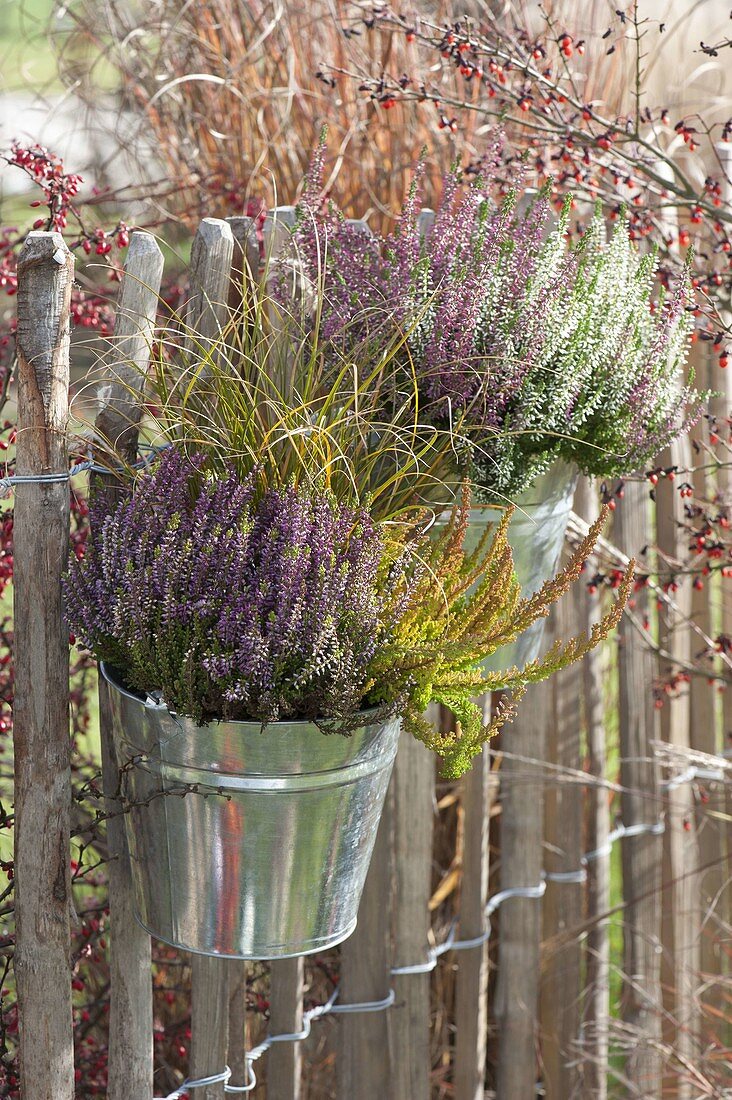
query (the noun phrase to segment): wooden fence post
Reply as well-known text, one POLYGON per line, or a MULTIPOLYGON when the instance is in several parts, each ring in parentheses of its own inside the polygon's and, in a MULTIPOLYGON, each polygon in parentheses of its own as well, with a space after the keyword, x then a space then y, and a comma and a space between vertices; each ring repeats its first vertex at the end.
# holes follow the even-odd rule
MULTIPOLYGON (((499 1036, 496 1094, 503 1100, 527 1100, 535 1095, 537 1072, 537 1019, 540 973, 540 951, 542 912, 540 900, 515 897, 505 900, 501 907, 495 1013, 499 1036)), ((545 754, 551 686, 545 682, 529 687, 517 717, 502 735, 503 746, 517 756, 533 759, 536 763, 504 757, 501 767, 501 890, 520 887, 533 887, 539 885, 543 864, 543 811, 545 774, 541 764, 545 754)))
POLYGON ((234 240, 231 228, 225 221, 212 218, 203 218, 193 240, 190 265, 190 282, 191 294, 186 315, 186 345, 190 354, 194 356, 214 343, 225 326, 228 313, 228 301, 234 249, 234 240))
MULTIPOLYGON (((586 1052, 581 1068, 583 1088, 595 1100, 607 1100, 608 1022, 610 1015, 610 954, 609 921, 605 915, 610 907, 610 854, 608 847, 610 828, 610 809, 607 789, 600 782, 589 788, 588 808, 587 851, 600 853, 587 863, 587 917, 590 922, 585 948, 586 969, 582 1051, 586 1052)), ((590 774, 600 780, 605 777, 607 756, 603 690, 607 672, 607 646, 585 655, 582 665, 588 767, 590 774)), ((575 511, 590 525, 599 516, 599 498, 596 486, 589 478, 580 477, 575 495, 575 511)), ((602 615, 602 603, 583 587, 580 597, 582 628, 589 634, 602 615)))
MULTIPOLYGON (((698 1021, 696 990, 699 984, 699 942, 701 927, 698 878, 696 872, 698 865, 693 788, 683 783, 666 793, 665 878, 671 881, 669 898, 663 909, 663 934, 668 977, 664 984, 670 1012, 667 1028, 670 1043, 682 1058, 694 1062, 698 1021)), ((672 562, 684 559, 688 537, 681 534, 683 504, 675 485, 664 478, 657 487, 657 538, 659 550, 672 562)), ((683 687, 676 697, 669 698, 660 712, 661 739, 676 746, 689 748, 690 742, 690 720, 689 691, 683 687)), ((665 624, 661 613, 660 645, 683 665, 691 661, 691 644, 688 624, 667 610, 668 619, 665 624)), ((680 439, 661 455, 661 464, 685 469, 691 465, 691 450, 688 439, 680 439)), ((691 612, 691 580, 684 577, 673 598, 681 614, 688 617, 691 612)), ((674 1066, 673 1073, 677 1100, 690 1100, 692 1085, 688 1075, 674 1066)), ((673 663, 660 656, 659 673, 663 676, 673 663)), ((658 568, 665 568, 662 559, 658 568)))
MULTIPOLYGON (((228 1050, 229 998, 228 993, 231 959, 196 954, 191 956, 192 1020, 192 1033, 189 1075, 193 1078, 201 1078, 220 1073, 226 1065, 228 1050)), ((224 1100, 225 1094, 223 1082, 195 1089, 196 1100, 224 1100)))
MULTIPOLYGON (((491 803, 495 795, 496 780, 491 771, 491 758, 488 746, 484 746, 482 752, 473 762, 472 768, 463 779, 462 796, 465 826, 459 916, 459 939, 471 939, 479 937, 486 931, 488 923, 485 911, 488 898, 489 858, 489 827, 491 803)), ((488 986, 489 968, 488 941, 484 945, 456 955, 458 965, 455 994, 455 1028, 456 1034, 453 1077, 456 1100, 484 1100, 488 1023, 488 986)), ((491 706, 491 696, 486 694, 482 701, 486 719, 491 706)))
MULTIPOLYGON (((275 960, 271 965, 270 990, 270 1030, 291 1033, 299 1031, 302 1026, 304 979, 304 968, 302 958, 275 960)), ((301 1094, 302 1054, 301 1043, 283 1043, 274 1045, 268 1053, 267 1064, 268 1093, 272 1100, 298 1100, 301 1094)), ((289 237, 289 231, 294 224, 295 208, 290 206, 276 207, 268 213, 263 229, 266 262, 275 260, 284 247, 289 237)), ((271 283, 274 270, 269 277, 271 283)))
MULTIPOLYGON (((209 346, 214 343, 226 323, 234 244, 232 230, 225 221, 206 217, 201 223, 194 239, 191 256, 191 296, 187 316, 189 331, 186 342, 190 354, 195 355, 197 348, 209 346)), ((195 1078, 204 1077, 224 1071, 228 1050, 229 978, 232 966, 231 960, 195 955, 192 959, 192 1031, 190 1075, 195 1078)), ((197 1090, 197 1100, 213 1100, 224 1100, 225 1092, 223 1082, 197 1090)))
MULTIPOLYGON (((430 928, 429 900, 431 893, 432 851, 434 825, 435 767, 433 755, 410 735, 402 733, 394 769, 394 807, 395 879, 397 894, 394 917, 394 968, 426 964, 428 960, 430 928)), ((394 975, 395 1002, 389 1013, 390 1048, 393 1053, 390 1096, 395 1100, 428 1100, 430 1093, 430 971, 394 975)), ((432 721, 440 721, 440 708, 433 704, 428 710, 432 721)))
MULTIPOLYGON (((299 957, 274 961, 271 966, 270 989, 270 1030, 272 1034, 292 1034, 302 1030, 303 1022, 304 958, 299 957)), ((303 1051, 301 1042, 275 1043, 268 1054, 267 1081, 267 1100, 300 1100, 302 1089, 302 1073, 303 1051)))
MULTIPOLYGON (((637 1045, 627 1058, 626 1075, 640 1087, 639 1096, 655 1100, 661 1095, 661 1061, 658 1051, 661 1035, 660 937, 662 857, 661 837, 647 831, 622 839, 623 893, 626 904, 624 928, 624 975, 623 1020, 637 1030, 637 1045)), ((654 657, 628 616, 624 614, 618 629, 619 710, 621 805, 623 825, 651 825, 659 821, 659 782, 651 746, 655 730, 653 700, 649 687, 653 680, 654 657)), ((651 542, 647 483, 629 482, 615 516, 615 544, 627 555, 636 554, 651 542)), ((642 621, 647 611, 647 598, 643 589, 636 594, 635 616, 642 621)))
MULTIPOLYGON (((358 914, 358 923, 354 933, 341 947, 340 1004, 380 1001, 387 997, 391 988, 392 943, 391 930, 393 895, 393 812, 394 786, 393 781, 388 792, 358 914)), ((347 1014, 338 1018, 337 1077, 337 1096, 357 1100, 388 1096, 392 1072, 389 1044, 388 1011, 365 1014, 347 1014)))
MULTIPOLYGON (((715 370, 712 380, 713 389, 719 392, 719 396, 711 400, 711 411, 723 426, 732 415, 732 371, 728 368, 715 370)), ((726 838, 726 888, 719 898, 717 908, 719 926, 727 931, 732 923, 732 839, 728 826, 726 838)), ((732 520, 732 457, 728 451, 726 459, 716 472, 716 487, 720 511, 732 520)), ((728 211, 732 209, 732 147, 726 142, 719 142, 716 147, 723 172, 722 181, 722 197, 728 211)), ((722 725, 725 741, 722 747, 726 749, 732 748, 732 688, 728 685, 722 696, 722 725)), ((721 630, 728 636, 732 635, 732 584, 721 582, 721 630)), ((722 1041, 732 1046, 732 1025, 728 1017, 722 1041)), ((727 791, 725 811, 727 815, 732 816, 732 792, 727 791)), ((724 317, 727 324, 732 324, 732 302, 728 302, 724 317)), ((731 345, 728 338, 727 349, 731 345)))
MULTIPOLYGON (((21 1089, 27 1100, 73 1100, 74 1082, 70 950, 71 885, 69 824, 71 797, 68 691, 68 638, 62 614, 61 579, 69 549, 69 481, 18 485, 14 511, 14 647, 15 651, 14 720, 15 774, 15 910, 17 933, 15 964, 18 998, 21 1089)), ((67 442, 70 310, 74 260, 59 233, 36 232, 29 234, 18 259, 18 424, 16 472, 19 476, 68 473, 67 442)))
MULTIPOLYGON (((232 318, 240 311, 247 300, 250 278, 257 279, 259 264, 259 254, 253 218, 245 216, 232 216, 225 218, 233 235, 233 256, 229 287, 228 310, 232 318)), ((228 1027, 229 1043, 228 1064, 232 1071, 231 1084, 243 1086, 247 1081, 246 1045, 247 1041, 247 962, 242 961, 231 961, 229 968, 229 1023, 228 1027)))
MULTIPOLYGON (((153 1094, 153 1021, 150 935, 135 920, 130 860, 122 816, 111 816, 107 823, 110 920, 109 955, 110 977, 110 999, 107 1100, 125 1100, 132 1095, 148 1100, 153 1094)), ((164 258, 152 234, 136 231, 131 238, 116 312, 113 347, 105 366, 102 406, 96 419, 96 432, 127 464, 136 462, 144 383, 153 339, 164 258)), ((119 766, 113 746, 110 688, 101 677, 99 684, 99 718, 104 791, 107 813, 119 814, 121 806, 114 796, 119 786, 119 766)), ((112 479, 99 475, 91 481, 103 484, 112 479)), ((107 456, 98 455, 100 463, 107 456)))
MULTIPOLYGON (((577 936, 558 948, 552 946, 551 939, 581 925, 583 914, 583 891, 581 882, 553 881, 549 878, 543 908, 543 938, 548 945, 543 966, 541 993, 541 1048, 546 1100, 563 1100, 578 1093, 579 1071, 576 1046, 579 1034, 581 987, 581 945, 577 936)), ((548 873, 569 874, 580 870, 583 851, 583 786, 562 781, 561 771, 557 771, 545 795, 545 860, 548 873)), ((552 682, 553 705, 546 757, 556 766, 579 770, 581 766, 581 713, 583 680, 581 664, 575 664, 555 675, 552 682)), ((557 636, 564 640, 576 635, 580 628, 580 594, 576 586, 556 609, 557 636)))

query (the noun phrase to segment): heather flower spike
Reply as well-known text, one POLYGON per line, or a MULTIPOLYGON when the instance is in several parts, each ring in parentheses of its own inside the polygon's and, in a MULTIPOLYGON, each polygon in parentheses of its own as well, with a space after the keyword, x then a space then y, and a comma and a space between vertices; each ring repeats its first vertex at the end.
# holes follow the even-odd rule
POLYGON ((282 719, 306 719, 317 722, 325 733, 348 733, 362 723, 361 711, 373 707, 374 720, 399 713, 406 729, 443 757, 445 775, 457 776, 514 709, 507 700, 486 727, 474 699, 483 692, 505 688, 518 699, 527 683, 539 680, 581 657, 617 623, 631 583, 632 564, 624 576, 613 608, 591 634, 562 643, 525 668, 484 675, 481 663, 537 620, 577 577, 605 519, 603 515, 561 574, 528 600, 521 597, 507 538, 510 510, 469 555, 462 549, 471 506, 468 486, 437 535, 429 532, 426 513, 390 522, 376 519, 367 506, 343 503, 324 486, 301 484, 260 490, 256 466, 244 478, 231 466, 222 476, 207 472, 207 456, 171 446, 152 469, 139 474, 130 494, 109 513, 103 500, 91 508, 92 539, 82 560, 72 555, 64 586, 68 627, 94 655, 116 667, 133 690, 159 692, 170 709, 203 724, 216 719, 261 721, 263 728, 282 719), (446 705, 456 718, 456 732, 444 735, 423 718, 423 710, 433 701, 446 705))

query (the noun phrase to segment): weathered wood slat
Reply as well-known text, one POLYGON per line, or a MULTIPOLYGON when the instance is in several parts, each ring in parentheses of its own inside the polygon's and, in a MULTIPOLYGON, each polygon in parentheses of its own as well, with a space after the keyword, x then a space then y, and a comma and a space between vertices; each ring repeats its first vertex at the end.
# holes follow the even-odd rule
MULTIPOLYGON (((685 783, 666 793, 666 831, 664 837, 666 879, 671 885, 663 910, 665 918, 663 929, 668 971, 665 983, 670 1020, 667 1028, 670 1041, 679 1054, 693 1062, 697 1053, 695 1037, 699 1026, 696 992, 699 982, 699 942, 701 927, 698 878, 695 872, 698 866, 693 788, 685 783)), ((672 560, 682 560, 687 552, 688 538, 681 535, 679 524, 683 517, 683 503, 674 484, 662 479, 657 488, 657 538, 659 549, 672 560)), ((688 691, 683 691, 667 700, 660 713, 661 739, 682 748, 690 746, 690 712, 688 691)), ((682 622, 666 621, 662 614, 659 641, 664 649, 683 664, 691 661, 691 641, 688 627, 682 622)), ((687 439, 680 439, 661 455, 661 465, 688 468, 691 464, 691 449, 687 439)), ((673 597, 682 616, 691 613, 691 583, 686 577, 673 597)), ((689 1078, 675 1081, 678 1100, 690 1100, 692 1093, 689 1078)), ((661 677, 668 671, 670 662, 662 657, 658 663, 661 677)))
MULTIPOLYGON (((486 906, 488 895, 489 861, 489 825, 491 804, 495 794, 496 781, 491 772, 491 758, 487 745, 463 780, 462 801, 464 816, 464 842, 460 899, 459 938, 471 939, 481 936, 487 928, 486 906)), ((455 995, 455 1027, 456 1035, 453 1079, 456 1100, 483 1100, 485 1089, 485 1077, 488 1025, 488 942, 482 946, 456 955, 458 967, 455 995)), ((491 706, 490 695, 482 699, 486 719, 491 706)))
MULTIPOLYGON (((70 915, 71 907, 69 816, 71 803, 68 692, 68 638, 62 614, 61 577, 67 558, 69 541, 69 485, 60 483, 18 485, 14 509, 14 625, 15 892, 17 938, 14 961, 18 995, 20 1072, 23 1095, 30 1100, 72 1100, 74 1093, 70 952, 70 915)), ((16 470, 19 476, 68 472, 67 444, 70 305, 75 262, 59 233, 30 233, 18 258, 18 425, 16 470)))
MULTIPOLYGON (((200 224, 193 241, 190 265, 190 287, 191 293, 186 314, 186 329, 184 345, 194 368, 202 355, 211 354, 228 320, 228 303, 234 247, 234 240, 231 228, 226 221, 206 217, 200 224)), ((199 379, 204 380, 210 372, 205 364, 200 368, 199 379)))
MULTIPOLYGON (((610 807, 607 789, 599 784, 588 789, 587 850, 605 853, 587 863, 587 917, 590 922, 585 947, 585 996, 583 1008, 583 1049, 587 1055, 582 1061, 582 1086, 586 1094, 596 1100, 607 1100, 608 1022, 610 1015, 610 954, 609 921, 603 915, 610 909, 610 853, 606 851, 610 829, 610 807)), ((588 769, 591 775, 601 778, 605 777, 607 760, 604 706, 604 686, 608 672, 606 647, 587 654, 582 663, 584 713, 587 741, 588 769)), ((574 502, 575 511, 590 525, 599 515, 599 496, 595 485, 589 478, 579 479, 574 502)), ((589 634, 602 615, 602 602, 588 592, 583 584, 580 599, 582 628, 589 634)))
MULTIPOLYGON (((293 1034, 302 1030, 303 1015, 304 961, 302 957, 273 962, 271 967, 270 990, 270 1030, 272 1034, 293 1034)), ((300 1100, 302 1088, 302 1065, 303 1051, 301 1042, 274 1043, 268 1054, 267 1079, 267 1100, 300 1100)))
MULTIPOLYGON (((341 970, 339 1003, 346 1004, 380 1001, 388 996, 391 985, 392 948, 391 927, 393 896, 393 782, 388 792, 359 911, 356 931, 341 947, 341 970)), ((388 1012, 369 1014, 347 1014, 338 1018, 337 1077, 337 1095, 356 1100, 365 1100, 388 1095, 391 1076, 391 1063, 389 1051, 388 1012)))
MULTIPOLYGON (((627 1058, 626 1075, 642 1087, 639 1095, 651 1100, 661 1095, 661 1062, 658 1051, 662 1010, 659 954, 661 906, 662 837, 646 832, 622 839, 623 895, 627 906, 623 925, 625 986, 622 1005, 624 1022, 636 1029, 640 1041, 627 1058)), ((652 653, 626 615, 618 627, 619 714, 621 803, 622 821, 626 826, 657 823, 659 816, 659 773, 652 759, 651 741, 655 734, 655 714, 650 686, 653 678, 654 662, 652 653)), ((625 495, 615 514, 614 531, 616 546, 630 556, 651 543, 648 488, 643 482, 629 482, 625 488, 625 495)), ((635 614, 641 621, 648 608, 644 591, 637 592, 635 614)))
MULTIPOLYGON (((724 804, 720 805, 719 787, 711 787, 709 805, 701 801, 697 807, 696 820, 700 867, 706 868, 700 875, 699 888, 703 919, 700 943, 700 967, 706 984, 700 996, 701 1002, 716 1011, 723 1011, 725 970, 722 943, 724 923, 732 884, 727 884, 724 863, 725 842, 729 829, 727 824, 708 813, 707 809, 724 810, 724 804)), ((717 685, 701 676, 692 676, 690 686, 690 742, 693 748, 712 756, 723 749, 717 705, 717 685)), ((713 590, 708 578, 701 588, 692 591, 692 618, 710 638, 716 632, 712 616, 713 590)), ((694 473, 695 496, 700 500, 713 498, 713 480, 702 467, 694 473)), ((696 369, 698 385, 702 388, 711 387, 710 356, 705 354, 697 356, 696 369)), ((702 438, 706 425, 701 425, 693 434, 702 438)))
MULTIPOLYGON (((726 834, 726 887, 719 897, 716 909, 717 926, 722 929, 721 936, 727 940, 729 928, 732 924, 732 838, 728 824, 726 834)), ((712 371, 711 384, 720 395, 711 401, 711 411, 723 425, 725 418, 732 416, 732 372, 729 368, 721 369, 715 366, 712 371)), ((716 488, 721 508, 732 520, 732 463, 728 459, 716 472, 716 488)), ((723 200, 728 210, 732 210, 732 148, 727 142, 720 142, 716 147, 723 170, 721 179, 723 200)), ((721 626, 723 633, 732 637, 732 586, 728 581, 721 584, 721 626)), ((729 687, 722 695, 722 728, 727 739, 732 729, 732 691, 729 687)), ((732 817, 732 792, 727 788, 725 812, 728 816, 727 823, 732 817)), ((732 1045, 732 1026, 728 1020, 723 1039, 728 1045, 732 1045)), ((732 303, 728 303, 723 315, 727 324, 732 324, 732 303)), ((728 740, 722 747, 729 750, 730 745, 728 740)), ((728 961, 727 979, 729 981, 729 965, 728 961)))
POLYGON ((229 966, 229 1000, 228 1033, 229 1040, 228 1063, 232 1073, 230 1081, 232 1086, 244 1086, 247 1082, 248 1071, 246 1058, 247 1046, 247 964, 244 960, 239 961, 231 960, 229 966))
MULTIPOLYGON (((188 307, 186 347, 192 357, 209 348, 219 339, 228 317, 228 301, 234 246, 232 230, 224 220, 205 218, 201 223, 193 241, 190 276, 192 292, 188 307)), ((226 1062, 228 1047, 229 979, 232 961, 213 957, 194 956, 192 960, 192 1027, 191 1074, 195 1077, 204 1077, 222 1071, 226 1062)), ((225 1095, 223 1083, 200 1089, 204 1100, 223 1100, 225 1095)))
MULTIPOLYGON (((229 315, 233 318, 242 310, 246 302, 250 280, 257 278, 259 267, 259 251, 254 220, 247 216, 230 216, 225 219, 231 230, 234 244, 228 302, 229 315)), ((242 961, 230 965, 229 994, 229 1046, 228 1063, 232 1072, 231 1085, 243 1085, 247 1083, 247 963, 242 961)))
MULTIPOLYGON (((432 849, 434 821, 435 764, 433 755, 412 737, 402 733, 394 771, 394 818, 396 903, 394 917, 394 966, 399 967, 425 963, 428 957, 430 926, 428 905, 431 891, 432 849)), ((394 1100, 428 1100, 430 1093, 430 973, 394 975, 395 1003, 388 1014, 392 1068, 390 1095, 394 1100)), ((431 720, 440 721, 440 708, 434 705, 430 709, 431 720)))
MULTIPOLYGON (((125 273, 116 307, 114 332, 110 352, 105 358, 99 410, 95 424, 96 433, 126 462, 133 463, 137 458, 138 429, 143 410, 144 378, 150 358, 164 261, 162 253, 154 237, 147 232, 137 231, 132 234, 125 264, 125 273)), ((98 454, 98 461, 105 461, 105 455, 98 454)))
MULTIPOLYGON (((192 1010, 192 1031, 189 1075, 194 1078, 202 1078, 220 1073, 227 1063, 229 1002, 228 992, 231 960, 192 954, 191 960, 192 1010)), ((196 1089, 197 1100, 224 1100, 225 1094, 223 1082, 196 1089)))
MULTIPOLYGON (((269 210, 263 225, 263 247, 265 264, 269 265, 279 257, 289 240, 291 231, 295 224, 295 206, 280 206, 269 210)), ((271 273, 274 274, 274 266, 271 273)))
MULTIPOLYGON (((150 937, 135 920, 133 887, 123 818, 114 815, 108 821, 110 925, 109 949, 110 997, 108 1073, 108 1100, 125 1100, 131 1095, 147 1100, 153 1093, 153 1023, 150 937)), ((101 406, 95 426, 106 447, 111 446, 123 462, 132 464, 136 461, 145 374, 150 358, 164 258, 153 236, 147 233, 135 232, 131 238, 116 313, 113 346, 105 364, 101 406)), ((99 713, 103 782, 107 812, 113 815, 121 809, 114 796, 118 789, 118 767, 111 735, 111 705, 108 684, 99 679, 99 713)), ((97 453, 99 463, 110 464, 110 455, 97 453)))
MULTIPOLYGON (((542 969, 541 1004, 542 1061, 544 1076, 544 1090, 547 1100, 563 1100, 578 1093, 579 1067, 574 1056, 579 1032, 581 985, 581 946, 578 936, 558 948, 552 945, 553 938, 579 926, 583 916, 583 885, 578 882, 549 881, 543 906, 543 937, 548 946, 542 969)), ((570 873, 580 870, 583 850, 583 788, 576 784, 563 783, 558 776, 545 793, 545 862, 547 872, 570 873)), ((547 758, 555 765, 578 771, 581 767, 581 713, 583 680, 581 664, 574 664, 556 675, 552 682, 553 706, 549 730, 547 758)), ((557 636, 565 641, 580 631, 580 594, 576 586, 557 607, 557 636)))
POLYGON ((247 285, 252 278, 257 279, 260 263, 259 247, 254 219, 246 216, 230 216, 226 220, 231 229, 234 241, 234 247, 229 302, 230 309, 238 309, 246 295, 247 285))
MULTIPOLYGON (((495 1013, 499 1036, 496 1094, 503 1100, 527 1100, 535 1095, 537 1032, 542 914, 541 900, 509 897, 500 907, 498 978, 495 999, 495 1013)), ((501 889, 536 886, 540 881, 542 866, 544 772, 541 766, 505 757, 501 766, 501 889)), ((551 685, 542 683, 530 687, 521 705, 518 716, 502 735, 505 748, 516 755, 541 761, 545 753, 551 685)))

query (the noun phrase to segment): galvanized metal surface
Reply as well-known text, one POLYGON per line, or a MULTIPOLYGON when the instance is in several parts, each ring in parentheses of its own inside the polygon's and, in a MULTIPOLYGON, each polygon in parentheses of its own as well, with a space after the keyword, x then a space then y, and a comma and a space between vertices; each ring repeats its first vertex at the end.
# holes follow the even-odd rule
MULTIPOLYGON (((516 573, 524 595, 532 595, 557 572, 577 480, 577 470, 563 463, 557 463, 534 483, 530 489, 515 499, 516 509, 509 528, 509 540, 513 553, 516 573)), ((515 665, 521 667, 537 658, 541 652, 545 621, 541 619, 510 645, 499 649, 483 665, 486 672, 507 669, 515 665)), ((489 506, 472 509, 465 544, 468 552, 476 547, 487 525, 495 523, 498 509, 489 506)))
POLYGON ((139 920, 154 936, 190 951, 237 958, 281 958, 324 950, 346 939, 353 929, 398 741, 400 720, 365 726, 350 736, 325 735, 309 722, 275 723, 262 732, 259 723, 213 723, 205 727, 171 715, 165 706, 126 691, 111 669, 100 667, 112 690, 113 734, 127 799, 134 805, 125 816, 139 920))

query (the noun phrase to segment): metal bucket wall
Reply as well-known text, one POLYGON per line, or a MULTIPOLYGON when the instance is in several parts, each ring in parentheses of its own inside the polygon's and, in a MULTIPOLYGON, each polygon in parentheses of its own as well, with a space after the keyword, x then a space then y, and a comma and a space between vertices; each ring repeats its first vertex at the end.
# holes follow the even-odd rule
MULTIPOLYGON (((516 510, 509 526, 509 540, 513 553, 516 573, 524 596, 534 594, 548 580, 554 576, 558 568, 577 481, 577 470, 563 463, 557 463, 515 500, 516 510)), ((497 671, 516 666, 520 667, 537 658, 541 651, 545 622, 542 618, 510 645, 497 651, 483 666, 486 671, 497 671)), ((497 509, 493 507, 471 509, 470 523, 465 542, 466 549, 474 550, 488 525, 494 523, 497 509)))
POLYGON ((107 667, 101 670, 112 689, 114 746, 120 767, 127 765, 123 790, 132 807, 125 817, 139 921, 156 937, 192 952, 251 959, 288 957, 324 950, 348 938, 353 928, 398 743, 400 720, 365 726, 349 736, 325 735, 309 722, 274 723, 262 733, 260 723, 233 722, 202 725, 172 716, 165 706, 126 691, 107 667))

